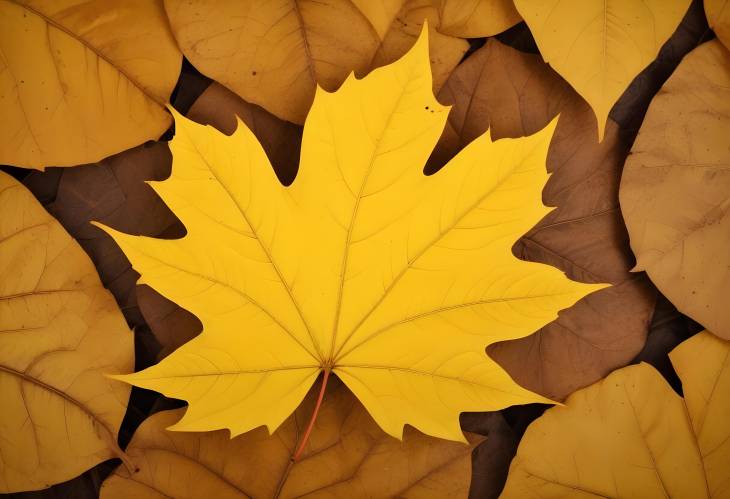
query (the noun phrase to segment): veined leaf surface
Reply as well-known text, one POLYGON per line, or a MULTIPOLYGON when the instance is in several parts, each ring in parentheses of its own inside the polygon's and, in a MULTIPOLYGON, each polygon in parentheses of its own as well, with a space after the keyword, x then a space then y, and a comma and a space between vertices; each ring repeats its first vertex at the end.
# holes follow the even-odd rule
POLYGON ((0 171, 0 323, 0 493, 42 489, 70 479, 105 460, 123 455, 117 444, 117 432, 125 415, 130 388, 104 375, 133 371, 134 359, 133 336, 111 295, 102 285, 89 258, 58 222, 49 215, 26 188, 8 174, 0 171))
POLYGON ((544 59, 590 104, 598 119, 598 139, 602 140, 610 110, 634 78, 655 59, 661 47, 676 29, 690 5, 690 0, 515 0, 515 6, 528 25, 544 59))
POLYGON ((505 499, 541 498, 632 497, 651 498, 686 497, 707 499, 728 497, 730 486, 730 429, 726 423, 730 410, 730 344, 705 331, 685 341, 670 353, 671 362, 682 383, 683 398, 677 395, 654 368, 644 363, 619 369, 603 380, 570 396, 563 407, 552 408, 528 427, 510 469, 510 473, 502 495, 505 499))
POLYGON ((549 211, 539 200, 546 178, 545 159, 554 124, 529 137, 491 142, 488 133, 476 139, 434 176, 424 176, 422 169, 444 126, 448 109, 437 102, 432 93, 427 37, 424 33, 411 51, 400 60, 359 80, 351 77, 333 94, 319 90, 305 124, 299 172, 291 187, 280 185, 260 144, 242 122, 230 137, 176 115, 176 134, 171 144, 173 167, 170 179, 152 185, 188 229, 186 237, 174 241, 131 236, 109 229, 145 282, 201 319, 204 331, 157 365, 121 379, 190 402, 184 418, 172 429, 198 431, 228 428, 234 436, 264 424, 272 431, 292 413, 322 369, 331 370, 351 389, 385 431, 399 438, 406 423, 434 436, 463 441, 458 419, 460 412, 489 410, 547 400, 520 387, 485 353, 486 344, 529 335, 585 295, 604 286, 573 283, 554 267, 517 260, 510 251, 513 242, 549 211))
POLYGON ((71 166, 94 162, 160 136, 170 125, 170 115, 163 109, 177 81, 183 57, 174 41, 160 0, 0 0, 0 159, 0 163, 39 169, 49 166, 71 166))

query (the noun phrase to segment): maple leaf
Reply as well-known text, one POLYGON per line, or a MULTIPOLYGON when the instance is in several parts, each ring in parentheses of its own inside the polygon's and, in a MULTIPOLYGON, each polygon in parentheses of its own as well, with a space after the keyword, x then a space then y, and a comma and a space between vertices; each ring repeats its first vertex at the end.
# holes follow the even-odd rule
POLYGON ((517 260, 510 251, 512 244, 549 211, 539 200, 546 178, 545 159, 554 124, 529 137, 492 142, 488 133, 476 139, 434 176, 425 176, 421 170, 444 127, 448 110, 433 97, 426 36, 424 32, 408 55, 358 81, 351 75, 336 94, 318 90, 305 125, 299 172, 291 187, 282 187, 253 133, 240 122, 231 137, 175 114, 176 134, 171 143, 173 166, 170 179, 151 184, 185 225, 187 236, 171 241, 132 236, 107 228, 142 276, 141 281, 200 317, 204 332, 153 367, 118 379, 190 402, 186 414, 172 430, 201 431, 228 428, 234 436, 265 424, 272 433, 302 400, 320 372, 336 374, 361 401, 384 431, 400 439, 405 423, 433 436, 464 441, 458 418, 460 412, 496 410, 510 405, 549 401, 520 387, 484 352, 487 344, 529 335, 583 296, 605 286, 572 282, 554 267, 517 260))

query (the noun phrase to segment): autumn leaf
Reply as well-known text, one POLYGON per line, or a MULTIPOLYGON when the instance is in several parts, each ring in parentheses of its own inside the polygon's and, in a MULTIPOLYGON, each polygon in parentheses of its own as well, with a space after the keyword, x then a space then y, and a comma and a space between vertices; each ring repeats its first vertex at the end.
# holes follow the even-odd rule
POLYGON ((682 384, 671 364, 669 353, 680 344, 695 334, 703 330, 701 326, 679 312, 669 301, 666 297, 659 295, 645 344, 640 353, 633 359, 632 363, 646 362, 650 364, 669 382, 672 387, 678 387, 682 384))
POLYGON ((128 386, 111 380, 103 375, 132 372, 134 363, 133 337, 111 296, 102 286, 89 259, 82 250, 21 184, 5 173, 0 173, 0 340, 0 392, 3 396, 0 414, 0 438, 3 452, 0 462, 0 493, 41 489, 72 478, 106 459, 124 456, 115 441, 124 415, 130 390, 128 386))
POLYGON ((730 48, 730 4, 728 0, 704 0, 704 8, 710 28, 714 31, 716 35, 726 48, 730 48))
POLYGON ((71 168, 53 168, 43 172, 32 172, 23 182, 44 203, 46 208, 79 243, 90 256, 105 287, 111 291, 130 324, 134 327, 142 325, 144 321, 138 309, 135 292, 136 282, 139 276, 132 268, 124 254, 107 234, 89 223, 94 219, 133 234, 170 238, 184 236, 184 228, 151 188, 144 182, 148 180, 162 180, 168 176, 171 168, 171 156, 166 143, 150 143, 123 152, 98 163, 71 168))
POLYGON ((191 499, 204 496, 233 498, 274 497, 280 484, 280 498, 301 497, 467 497, 471 470, 471 451, 484 437, 467 433, 469 445, 434 439, 409 428, 402 442, 392 439, 379 428, 357 400, 340 383, 334 382, 321 409, 316 431, 300 461, 289 467, 290 457, 316 400, 316 392, 311 392, 299 409, 271 437, 262 427, 232 440, 224 431, 201 433, 169 433, 165 429, 180 419, 184 410, 166 411, 151 416, 137 431, 127 450, 130 456, 139 466, 139 472, 131 474, 121 466, 103 483, 101 499, 174 497, 191 499))
POLYGON ((335 373, 355 393, 384 431, 399 438, 406 422, 430 435, 462 441, 457 414, 546 400, 523 389, 483 353, 488 343, 527 335, 556 316, 558 311, 602 286, 574 283, 553 267, 517 260, 509 250, 514 241, 549 211, 539 200, 547 174, 543 165, 553 126, 525 139, 492 142, 486 134, 469 146, 434 177, 422 175, 422 166, 443 128, 447 109, 433 98, 425 33, 412 51, 396 63, 361 80, 350 78, 336 94, 319 91, 306 122, 298 177, 289 188, 279 184, 258 141, 242 123, 230 137, 176 115, 176 135, 172 142, 173 170, 170 179, 152 185, 188 229, 186 237, 175 241, 131 236, 107 228, 148 285, 201 318, 205 331, 154 367, 120 379, 190 402, 187 412, 174 430, 199 431, 228 428, 234 436, 264 424, 273 432, 299 404, 320 371, 335 373))
POLYGON ((639 2, 611 0, 515 0, 515 6, 530 28, 543 58, 590 104, 597 118, 599 140, 603 140, 608 114, 613 106, 635 76, 656 57, 662 45, 674 32, 690 4, 690 0, 650 0, 639 2))
POLYGON ((218 83, 213 83, 202 93, 189 109, 187 117, 201 124, 210 124, 222 132, 231 135, 237 128, 237 116, 246 124, 260 142, 281 182, 287 185, 291 184, 297 171, 302 132, 302 127, 279 119, 258 106, 245 101, 218 83))
POLYGON ((49 166, 70 166, 93 162, 160 136, 172 123, 164 107, 177 81, 182 57, 170 32, 161 2, 157 0, 119 0, 78 2, 70 0, 3 0, 0 4, 0 121, 0 163, 39 169, 49 166))
POLYGON ((591 110, 569 86, 537 56, 520 52, 491 39, 455 70, 438 96, 441 103, 453 105, 446 128, 429 162, 432 171, 490 128, 492 137, 518 137, 532 134, 544 127, 560 112, 560 119, 547 156, 547 168, 552 174, 542 195, 547 204, 558 207, 516 242, 513 252, 522 259, 549 264, 561 269, 572 279, 584 282, 611 282, 613 287, 592 294, 561 313, 557 319, 531 336, 490 346, 488 351, 522 386, 551 398, 562 399, 577 389, 593 383, 614 369, 626 365, 642 348, 653 309, 655 292, 644 276, 628 272, 635 264, 618 206, 618 189, 621 172, 629 145, 626 135, 610 119, 605 140, 600 144, 595 141, 595 118, 591 110))
MULTIPOLYGON (((187 116, 197 122, 203 124, 210 124, 222 132, 230 135, 236 130, 238 117, 247 125, 256 136, 270 160, 275 172, 282 183, 290 184, 296 174, 302 133, 302 127, 284 121, 277 118, 258 106, 248 103, 221 85, 213 83, 197 98, 188 111, 187 116)), ((136 294, 139 309, 161 347, 158 355, 158 361, 197 335, 202 329, 200 322, 196 317, 165 298, 148 286, 138 286, 136 294)), ((155 236, 153 232, 144 235, 155 236)))
MULTIPOLYGON (((368 69, 372 69, 389 64, 397 60, 413 46, 419 36, 426 20, 429 30, 429 49, 434 91, 438 91, 463 57, 469 47, 469 43, 462 39, 443 34, 439 29, 441 24, 438 7, 439 0, 406 0, 380 43, 368 69)), ((361 70, 357 75, 365 73, 361 70)))
POLYGON ((621 206, 631 240, 631 246, 637 257, 636 270, 646 270, 652 281, 680 310, 723 338, 730 338, 730 311, 727 306, 730 282, 727 278, 730 259, 727 249, 730 244, 730 218, 728 214, 730 186, 730 156, 727 146, 727 138, 730 134, 730 72, 730 53, 717 41, 710 41, 693 50, 684 60, 653 101, 625 166, 620 192, 621 206))
POLYGON ((686 55, 712 35, 708 30, 707 20, 701 3, 693 1, 676 30, 672 35, 662 46, 655 60, 651 63, 635 77, 620 98, 613 107, 609 115, 622 128, 632 132, 638 132, 650 104, 652 100, 686 55))
POLYGON ((730 344, 705 331, 684 342, 669 355, 682 383, 683 398, 677 395, 651 366, 643 364, 620 369, 599 383, 570 395, 565 406, 550 409, 528 428, 510 468, 510 473, 502 498, 547 497, 726 497, 730 486, 730 427, 726 424, 730 407, 730 344))
POLYGON ((429 159, 428 170, 434 172, 444 165, 466 146, 489 130, 493 139, 522 137, 536 133, 558 116, 567 99, 575 100, 568 85, 546 64, 538 56, 524 53, 505 45, 494 39, 489 39, 484 46, 477 50, 454 71, 438 94, 439 102, 452 106, 445 128, 433 153, 429 159))
POLYGON ((467 41, 436 33, 438 22, 437 0, 386 0, 381 2, 338 0, 323 2, 307 0, 280 0, 262 3, 251 0, 223 3, 207 0, 184 2, 169 0, 165 5, 174 34, 184 54, 202 72, 235 92, 248 102, 259 105, 280 118, 302 124, 312 102, 317 84, 328 91, 334 91, 353 70, 360 76, 379 65, 389 63, 402 55, 415 41, 425 18, 429 18, 433 40, 431 53, 438 80, 443 81, 469 47, 467 41))
POLYGON ((487 436, 486 441, 478 445, 472 453, 472 476, 469 491, 470 497, 483 498, 497 498, 503 489, 510 463, 516 452, 519 442, 520 435, 507 421, 502 411, 495 412, 462 414, 461 421, 463 430, 487 436))
POLYGON ((446 34, 466 38, 489 37, 500 33, 520 22, 522 19, 516 9, 512 0, 441 0, 440 7, 440 14, 441 20, 440 31, 446 34))

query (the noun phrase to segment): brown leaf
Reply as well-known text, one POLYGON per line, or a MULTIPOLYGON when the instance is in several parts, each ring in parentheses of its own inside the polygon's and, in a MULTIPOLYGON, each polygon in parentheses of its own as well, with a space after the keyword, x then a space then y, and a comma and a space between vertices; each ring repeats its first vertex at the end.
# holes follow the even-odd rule
POLYGON ((726 422, 730 409, 730 344, 705 331, 685 341, 671 352, 670 359, 682 382, 683 396, 677 396, 655 369, 644 363, 619 369, 600 381, 571 395, 564 406, 550 408, 526 430, 512 464, 502 497, 506 499, 541 498, 727 498, 730 481, 730 426, 726 422))
POLYGON ((644 347, 631 363, 645 362, 652 365, 678 393, 681 393, 681 383, 670 362, 669 353, 682 342, 703 329, 700 325, 678 312, 676 308, 663 296, 659 294, 655 310, 644 347))
POLYGON ((61 0, 13 0, 0 3, 0 141, 0 162, 41 170, 47 166, 71 166, 95 161, 158 137, 171 125, 171 118, 164 107, 177 81, 182 58, 170 31, 160 0, 115 0, 93 1, 61 0))
POLYGON ((730 133, 730 53, 716 40, 701 45, 687 56, 653 101, 626 164, 621 184, 621 207, 631 239, 631 246, 637 258, 636 270, 646 270, 650 278, 678 309, 723 338, 730 338, 730 309, 727 305, 727 297, 730 293, 730 203, 730 150, 727 146, 730 133))
POLYGON ((108 461, 98 465, 84 473, 70 480, 39 491, 32 491, 7 494, 3 495, 3 499, 98 499, 102 481, 109 473, 114 468, 113 461, 108 461))
POLYGON ((0 493, 42 489, 74 477, 105 460, 124 456, 117 444, 117 436, 127 405, 130 388, 105 376, 128 373, 134 368, 133 337, 111 296, 102 286, 90 260, 57 221, 52 218, 25 187, 7 174, 0 173, 0 331, 0 392, 2 396, 0 415, 0 439, 2 443, 0 465, 0 493))
MULTIPOLYGON (((323 2, 308 0, 278 0, 262 4, 251 0, 223 3, 206 0, 179 2, 168 0, 165 4, 173 31, 184 54, 203 73, 231 89, 248 102, 258 104, 280 118, 302 124, 313 98, 317 83, 329 92, 335 90, 353 70, 361 75, 404 54, 410 47, 425 17, 432 19, 437 15, 437 0, 386 0, 378 6, 366 1, 330 0, 323 2)), ((432 29, 431 51, 437 81, 442 81, 468 48, 466 41, 435 33, 432 29)))
MULTIPOLYGON (((471 445, 430 438, 408 427, 402 443, 382 432, 359 402, 335 377, 329 386, 315 426, 305 452, 286 477, 280 497, 466 497, 468 492, 472 450, 484 437, 467 433, 471 445)), ((261 427, 231 440, 225 431, 198 433, 164 431, 166 427, 176 422, 184 410, 161 412, 151 417, 139 428, 127 450, 140 469, 132 476, 121 467, 102 485, 102 499, 162 497, 190 498, 207 497, 235 498, 244 497, 273 497, 279 483, 287 468, 293 450, 309 419, 317 393, 313 390, 295 413, 271 436, 261 427)))
POLYGON ((472 476, 469 497, 483 499, 497 499, 505 484, 510 463, 516 453, 520 439, 519 435, 507 422, 501 412, 493 412, 489 413, 466 413, 461 415, 462 429, 487 436, 486 440, 477 446, 473 453, 472 460, 472 476))
POLYGON ((158 360, 163 358, 199 334, 202 330, 202 325, 197 317, 164 297, 147 285, 141 285, 136 288, 136 293, 139 309, 147 324, 151 329, 161 348, 157 356, 158 360))
POLYGON ((171 168, 171 157, 166 143, 150 143, 124 152, 98 163, 69 169, 50 169, 46 173, 34 172, 25 179, 26 186, 39 197, 49 200, 46 207, 81 245, 91 257, 105 287, 112 292, 130 324, 134 326, 142 324, 143 320, 137 307, 135 288, 138 275, 131 267, 127 259, 112 239, 101 230, 91 225, 90 221, 100 221, 118 229, 141 235, 161 237, 180 237, 185 233, 182 225, 144 180, 162 180, 168 176, 171 168))
POLYGON ((429 30, 429 50, 433 79, 434 90, 438 92, 451 73, 460 61, 469 47, 469 43, 462 39, 443 34, 439 30, 441 24, 438 6, 440 0, 407 0, 383 38, 371 63, 370 70, 396 61, 412 47, 422 30, 424 19, 428 20, 429 30))
POLYGON ((494 138, 524 136, 543 127, 560 112, 561 116, 548 156, 548 169, 553 173, 543 193, 545 204, 558 207, 515 244, 514 251, 520 258, 546 263, 564 270, 570 278, 585 282, 607 282, 616 285, 586 297, 532 336, 518 340, 497 344, 489 348, 489 354, 504 366, 519 384, 550 397, 560 400, 576 389, 592 383, 617 367, 627 364, 642 348, 653 309, 655 293, 643 277, 629 274, 633 261, 618 207, 618 188, 622 164, 629 147, 616 124, 609 121, 605 140, 599 144, 594 135, 595 119, 589 107, 537 56, 522 53, 491 40, 455 71, 439 95, 441 102, 454 105, 449 123, 429 165, 431 171, 489 127, 494 138))
POLYGON ((531 135, 541 129, 558 114, 563 102, 571 95, 570 87, 536 56, 524 54, 502 44, 494 39, 489 39, 485 46, 475 52, 454 71, 438 94, 438 99, 441 103, 452 106, 445 129, 427 167, 428 172, 436 171, 464 147, 489 129, 493 139, 531 135))
POLYGON ((493 36, 504 31, 522 20, 514 5, 512 0, 441 0, 440 10, 442 21, 440 29, 443 33, 455 36, 467 38, 486 37, 493 36))
POLYGON ((629 130, 633 133, 637 133, 651 101, 667 79, 673 72, 681 61, 683 57, 709 36, 708 27, 701 1, 695 0, 692 4, 675 32, 666 43, 662 46, 656 59, 635 78, 613 107, 608 115, 624 129, 629 130))
POLYGON ((704 0, 704 8, 710 26, 714 31, 718 38, 726 48, 730 48, 730 0, 704 0))

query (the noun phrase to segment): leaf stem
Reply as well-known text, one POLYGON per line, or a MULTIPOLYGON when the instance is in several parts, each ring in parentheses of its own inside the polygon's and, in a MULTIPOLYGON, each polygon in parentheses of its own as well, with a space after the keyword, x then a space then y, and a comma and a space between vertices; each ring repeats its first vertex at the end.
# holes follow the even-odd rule
POLYGON ((302 454, 311 434, 322 403, 328 381, 330 374, 330 368, 328 367, 323 369, 323 375, 320 390, 307 427, 302 437, 297 446, 296 450, 291 457, 285 470, 279 482, 275 493, 272 499, 278 499, 290 472, 294 464, 298 461, 302 454))

